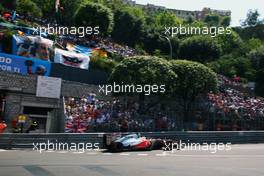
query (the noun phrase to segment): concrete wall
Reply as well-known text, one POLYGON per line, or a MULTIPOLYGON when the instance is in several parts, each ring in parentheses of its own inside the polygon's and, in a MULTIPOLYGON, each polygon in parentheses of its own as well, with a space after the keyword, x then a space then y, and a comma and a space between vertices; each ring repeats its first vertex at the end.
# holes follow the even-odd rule
MULTIPOLYGON (((58 124, 53 127, 51 132, 64 132, 60 129, 64 126, 62 118, 63 118, 62 109, 62 99, 54 99, 48 98, 36 97, 37 76, 26 76, 0 71, 0 91, 5 93, 6 97, 6 102, 5 107, 4 118, 10 127, 10 121, 14 118, 19 114, 23 112, 23 107, 27 106, 32 107, 37 107, 48 108, 52 109, 52 114, 54 115, 53 119, 52 124, 58 124)), ((61 97, 82 97, 83 95, 87 95, 92 92, 96 93, 100 98, 106 98, 105 96, 98 93, 98 85, 91 85, 79 83, 68 81, 63 80, 62 82, 61 97)))

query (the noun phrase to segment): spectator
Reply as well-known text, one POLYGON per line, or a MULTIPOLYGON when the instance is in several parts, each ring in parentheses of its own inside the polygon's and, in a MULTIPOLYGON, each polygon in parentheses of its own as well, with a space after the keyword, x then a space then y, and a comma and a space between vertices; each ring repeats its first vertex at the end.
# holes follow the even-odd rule
POLYGON ((4 132, 7 127, 6 123, 4 122, 6 121, 1 121, 0 124, 0 134, 4 133, 4 132))

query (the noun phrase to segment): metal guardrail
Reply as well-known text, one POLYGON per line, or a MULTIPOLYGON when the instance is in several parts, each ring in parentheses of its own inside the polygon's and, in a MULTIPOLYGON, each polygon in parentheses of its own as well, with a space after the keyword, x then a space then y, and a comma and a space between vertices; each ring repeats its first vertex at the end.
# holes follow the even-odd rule
MULTIPOLYGON (((241 144, 260 143, 264 143, 264 131, 236 131, 238 132, 231 131, 211 132, 207 131, 199 132, 180 132, 151 132, 141 133, 141 135, 150 138, 154 138, 169 139, 180 140, 185 142, 200 143, 224 143, 241 144)), ((104 134, 108 133, 86 133, 82 134, 62 133, 38 134, 14 134, 8 133, 0 135, 0 148, 8 149, 17 148, 33 148, 33 144, 40 143, 54 142, 60 143, 58 142, 65 143, 99 143, 100 148, 103 148, 104 134)))

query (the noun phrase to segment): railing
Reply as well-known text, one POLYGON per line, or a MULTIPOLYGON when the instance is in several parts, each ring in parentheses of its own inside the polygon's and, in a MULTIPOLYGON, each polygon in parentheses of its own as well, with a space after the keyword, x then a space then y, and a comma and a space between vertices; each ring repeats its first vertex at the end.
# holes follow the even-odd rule
MULTIPOLYGON (((211 132, 207 131, 201 132, 175 132, 149 132, 141 133, 142 136, 146 136, 148 138, 154 138, 169 139, 180 140, 185 142, 200 143, 224 143, 241 144, 260 143, 264 143, 264 131, 245 131, 235 132, 231 131, 211 132)), ((32 148, 33 150, 34 145, 32 144, 41 143, 53 142, 60 143, 99 143, 100 148, 104 147, 103 146, 104 136, 105 133, 86 133, 82 134, 64 133, 53 133, 49 134, 0 134, 0 148, 8 149, 19 148, 32 148)))

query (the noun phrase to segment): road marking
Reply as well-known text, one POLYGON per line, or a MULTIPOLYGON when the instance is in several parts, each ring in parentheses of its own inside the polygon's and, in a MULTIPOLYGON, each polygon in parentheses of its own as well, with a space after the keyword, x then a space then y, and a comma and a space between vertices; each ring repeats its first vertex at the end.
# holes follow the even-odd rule
POLYGON ((112 153, 102 153, 102 155, 112 155, 112 153))
POLYGON ((55 176, 55 175, 48 171, 38 166, 30 165, 26 165, 28 166, 23 166, 26 170, 30 172, 33 176, 55 176))
POLYGON ((182 155, 172 154, 168 154, 167 156, 182 157, 206 157, 204 158, 213 157, 224 157, 239 158, 264 158, 264 155, 212 155, 214 154, 210 155, 182 155))
POLYGON ((120 176, 120 174, 115 171, 114 171, 111 169, 106 168, 102 166, 93 166, 90 165, 86 166, 81 166, 87 169, 97 173, 101 175, 114 176, 120 176))
POLYGON ((164 153, 156 154, 156 156, 167 156, 167 153, 163 152, 164 153))
POLYGON ((4 152, 8 150, 6 150, 0 149, 0 152, 4 152))
POLYGON ((56 153, 68 153, 68 151, 59 151, 56 153))
POLYGON ((122 153, 119 155, 124 156, 130 156, 130 153, 122 153))
POLYGON ((78 151, 74 152, 71 153, 75 154, 81 154, 85 153, 81 151, 78 151))
POLYGON ((140 156, 148 156, 148 154, 144 153, 140 153, 136 155, 140 156))
POLYGON ((56 151, 53 150, 47 150, 45 152, 51 153, 56 151))

